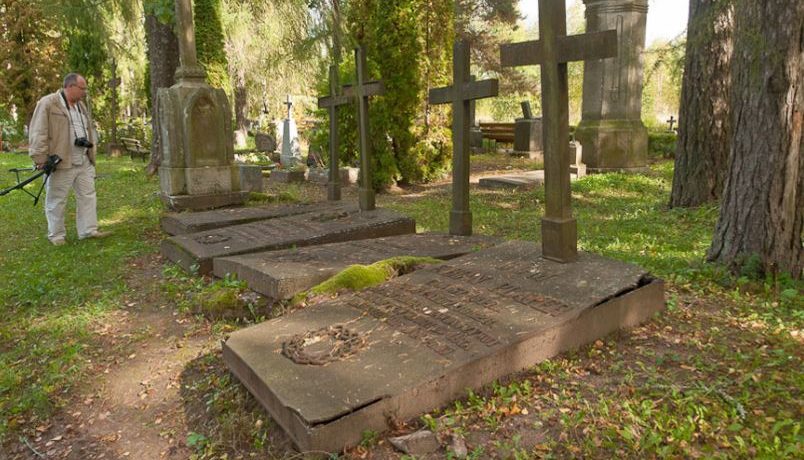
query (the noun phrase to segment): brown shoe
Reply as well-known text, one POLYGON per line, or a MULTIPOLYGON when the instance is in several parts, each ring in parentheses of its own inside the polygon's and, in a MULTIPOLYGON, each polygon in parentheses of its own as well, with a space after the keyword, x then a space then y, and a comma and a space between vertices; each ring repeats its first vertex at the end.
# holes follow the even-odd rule
POLYGON ((80 239, 99 239, 104 238, 112 234, 110 233, 112 232, 104 231, 97 231, 97 230, 83 237, 79 238, 80 239))

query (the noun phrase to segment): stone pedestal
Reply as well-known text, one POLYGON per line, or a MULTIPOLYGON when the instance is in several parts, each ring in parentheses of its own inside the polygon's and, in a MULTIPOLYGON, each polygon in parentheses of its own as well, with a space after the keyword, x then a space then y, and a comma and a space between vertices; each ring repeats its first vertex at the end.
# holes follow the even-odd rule
POLYGON ((479 127, 473 125, 470 129, 469 134, 470 152, 474 153, 482 151, 483 147, 483 139, 482 132, 479 127))
POLYGON ((291 118, 284 120, 283 127, 282 147, 280 161, 283 167, 289 168, 302 161, 302 159, 299 142, 297 126, 295 120, 291 118))
POLYGON ((646 22, 648 9, 648 0, 585 0, 587 33, 616 29, 618 36, 618 56, 606 59, 585 61, 584 68, 582 119, 576 131, 576 137, 584 146, 584 161, 591 172, 620 171, 637 171, 647 168, 647 130, 641 120, 641 105, 643 70, 642 52, 645 45, 646 22))
POLYGON ((250 165, 242 164, 239 165, 240 185, 240 189, 247 192, 264 192, 264 184, 262 172, 263 168, 258 165, 250 165))
POLYGON ((231 125, 231 112, 224 90, 212 88, 204 83, 187 79, 169 88, 160 89, 158 93, 158 115, 160 119, 163 159, 159 172, 163 203, 173 210, 198 210, 238 204, 245 202, 246 193, 241 191, 238 166, 233 163, 233 133, 231 125))
POLYGON ((532 159, 535 159, 543 155, 542 128, 542 118, 519 118, 515 120, 514 133, 514 155, 526 155, 532 159))

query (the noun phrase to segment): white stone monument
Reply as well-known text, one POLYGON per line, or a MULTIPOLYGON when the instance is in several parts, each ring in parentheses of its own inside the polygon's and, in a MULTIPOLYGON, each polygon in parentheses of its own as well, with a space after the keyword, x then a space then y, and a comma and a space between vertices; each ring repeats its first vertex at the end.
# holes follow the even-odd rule
POLYGON ((302 160, 296 123, 293 117, 291 108, 293 104, 289 94, 285 103, 288 107, 288 111, 287 116, 283 123, 282 147, 280 159, 281 165, 286 168, 290 168, 298 163, 302 160))

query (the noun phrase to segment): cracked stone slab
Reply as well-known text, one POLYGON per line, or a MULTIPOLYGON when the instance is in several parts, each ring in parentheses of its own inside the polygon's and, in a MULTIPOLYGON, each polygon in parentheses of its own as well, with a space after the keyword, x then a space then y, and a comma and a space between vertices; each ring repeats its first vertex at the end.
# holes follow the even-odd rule
POLYGON ((405 420, 444 405, 474 389, 623 328, 635 326, 664 308, 663 284, 640 267, 582 252, 575 263, 563 264, 542 259, 540 246, 529 242, 511 241, 402 276, 382 285, 340 297, 233 333, 223 346, 224 360, 229 368, 286 431, 299 449, 335 452, 359 443, 364 430, 385 431, 390 420, 405 420))
POLYGON ((255 207, 237 207, 197 212, 167 213, 160 220, 161 228, 170 235, 179 235, 209 230, 228 226, 244 224, 257 221, 280 218, 300 214, 323 212, 330 212, 343 209, 356 209, 356 205, 348 205, 341 202, 331 202, 327 201, 305 204, 293 204, 271 205, 255 207))
POLYGON ((369 264, 396 256, 411 256, 430 257, 447 260, 500 243, 500 239, 482 236, 458 236, 430 233, 404 235, 265 252, 229 257, 218 257, 213 260, 213 273, 222 278, 229 274, 236 274, 237 278, 246 282, 250 289, 275 299, 289 298, 322 282, 353 264, 369 264))
POLYGON ((354 206, 326 211, 302 214, 226 227, 182 235, 176 235, 163 240, 161 247, 162 255, 178 264, 189 272, 196 268, 200 274, 210 274, 213 268, 213 258, 224 257, 257 252, 373 238, 411 233, 415 233, 415 221, 399 213, 386 209, 377 209, 370 211, 361 211, 354 206))

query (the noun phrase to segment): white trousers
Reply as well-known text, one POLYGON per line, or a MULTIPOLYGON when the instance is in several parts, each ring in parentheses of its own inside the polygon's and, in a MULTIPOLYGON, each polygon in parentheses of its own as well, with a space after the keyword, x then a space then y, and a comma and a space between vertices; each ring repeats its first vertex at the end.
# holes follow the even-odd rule
POLYGON ((75 190, 76 202, 76 226, 79 238, 84 238, 96 231, 98 226, 97 221, 95 179, 95 168, 85 156, 81 165, 74 165, 69 169, 58 169, 51 174, 46 187, 47 193, 45 203, 45 213, 48 224, 48 239, 52 241, 66 238, 66 233, 64 219, 65 210, 70 189, 75 190))

